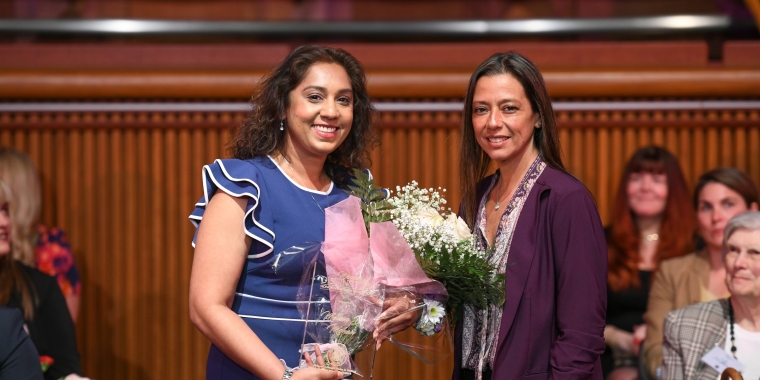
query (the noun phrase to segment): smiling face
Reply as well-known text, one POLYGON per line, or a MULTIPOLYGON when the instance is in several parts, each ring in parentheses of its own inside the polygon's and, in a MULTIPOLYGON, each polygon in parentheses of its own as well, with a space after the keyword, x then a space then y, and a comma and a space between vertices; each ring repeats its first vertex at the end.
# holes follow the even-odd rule
POLYGON ((716 251, 722 247, 724 230, 727 222, 736 215, 748 210, 746 203, 742 196, 728 187, 718 182, 709 182, 699 192, 697 204, 697 217, 699 232, 707 245, 716 251))
POLYGON ((752 298, 756 300, 760 299, 760 230, 737 229, 729 238, 726 243, 726 250, 724 258, 726 269, 726 284, 732 296, 752 298))
POLYGON ((538 124, 539 116, 534 112, 522 86, 519 81, 509 74, 500 74, 491 76, 483 76, 477 82, 474 91, 471 116, 476 140, 489 157, 501 165, 513 159, 522 157, 526 152, 538 153, 533 143, 533 133, 538 124))
POLYGON ((7 201, 0 206, 0 257, 10 253, 11 249, 11 226, 9 212, 9 206, 7 201))
POLYGON ((289 93, 289 105, 286 111, 286 121, 285 131, 287 136, 285 150, 288 154, 303 157, 311 156, 317 158, 326 159, 327 155, 336 150, 349 134, 353 120, 353 94, 350 80, 348 75, 343 67, 334 63, 316 63, 310 67, 302 82, 289 93))
POLYGON ((629 207, 633 214, 641 218, 652 218, 661 217, 665 211, 668 195, 667 176, 664 174, 657 174, 645 172, 639 173, 630 173, 626 187, 626 191, 629 207))

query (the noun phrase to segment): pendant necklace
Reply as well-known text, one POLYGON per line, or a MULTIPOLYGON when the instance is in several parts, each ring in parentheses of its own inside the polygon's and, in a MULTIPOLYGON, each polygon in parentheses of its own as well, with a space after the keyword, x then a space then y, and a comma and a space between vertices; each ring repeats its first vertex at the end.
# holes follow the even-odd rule
MULTIPOLYGON (((525 184, 527 181, 530 173, 534 171, 537 165, 540 161, 540 156, 535 159, 522 179, 518 184, 513 195, 510 199, 510 202, 525 184)), ((505 181, 505 187, 504 192, 501 197, 497 200, 495 205, 494 210, 495 211, 499 210, 501 202, 506 194, 506 187, 507 185, 505 181)), ((498 180, 501 180, 501 176, 500 174, 498 180)))
POLYGON ((504 196, 504 194, 502 194, 502 196, 497 200, 495 205, 494 210, 495 211, 499 210, 501 201, 504 196))
MULTIPOLYGON (((323 214, 325 214, 324 210, 319 204, 314 197, 312 193, 313 192, 307 191, 314 202, 323 214)), ((293 173, 298 175, 298 174, 292 166, 287 158, 283 155, 282 156, 283 158, 293 173)), ((328 194, 327 193, 326 197, 330 195, 328 194)))

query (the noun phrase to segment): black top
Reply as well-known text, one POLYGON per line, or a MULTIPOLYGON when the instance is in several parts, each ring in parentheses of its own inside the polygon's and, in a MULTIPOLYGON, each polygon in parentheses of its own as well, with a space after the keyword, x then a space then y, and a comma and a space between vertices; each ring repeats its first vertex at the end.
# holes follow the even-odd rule
POLYGON ((0 380, 39 380, 43 379, 40 364, 39 357, 33 343, 28 335, 23 329, 23 320, 21 312, 17 309, 0 306, 0 349, 0 380))
MULTIPOLYGON (((44 374, 44 378, 52 380, 67 376, 72 373, 81 374, 80 358, 77 348, 74 325, 72 320, 64 297, 55 279, 50 276, 17 261, 16 263, 24 270, 34 289, 38 299, 34 312, 33 321, 25 320, 30 335, 39 355, 44 355, 52 357, 54 362, 44 374)), ((14 294, 6 306, 21 309, 20 294, 14 294)))
POLYGON ((640 287, 637 288, 631 287, 625 290, 616 292, 608 289, 607 325, 611 325, 629 332, 633 332, 633 327, 644 323, 643 316, 646 311, 647 307, 652 272, 640 270, 639 275, 640 287))

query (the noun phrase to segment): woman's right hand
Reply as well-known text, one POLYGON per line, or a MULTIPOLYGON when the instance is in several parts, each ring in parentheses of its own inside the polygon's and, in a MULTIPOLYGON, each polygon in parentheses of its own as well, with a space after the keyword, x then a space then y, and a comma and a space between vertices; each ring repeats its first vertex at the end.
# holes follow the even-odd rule
MULTIPOLYGON (((323 380, 340 379, 343 377, 343 373, 335 371, 330 371, 323 369, 315 368, 310 356, 306 351, 304 354, 304 359, 308 367, 299 369, 293 372, 291 380, 323 380)), ((315 354, 317 362, 316 364, 321 367, 325 367, 324 359, 318 345, 315 345, 315 354)))

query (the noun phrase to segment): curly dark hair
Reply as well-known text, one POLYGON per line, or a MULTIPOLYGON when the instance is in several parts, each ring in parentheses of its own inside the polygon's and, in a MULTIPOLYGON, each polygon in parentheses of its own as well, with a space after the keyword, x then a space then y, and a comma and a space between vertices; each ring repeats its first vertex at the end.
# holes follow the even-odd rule
POLYGON ((372 129, 372 122, 375 111, 366 88, 366 77, 362 65, 349 53, 341 49, 310 45, 295 48, 277 68, 263 78, 252 98, 252 112, 237 129, 233 140, 230 145, 232 156, 239 159, 245 159, 277 153, 282 153, 285 141, 285 132, 280 130, 280 124, 289 104, 289 95, 304 79, 310 67, 317 63, 333 63, 341 65, 346 71, 350 80, 353 93, 353 120, 351 130, 345 141, 334 151, 328 155, 324 170, 331 179, 339 184, 345 184, 347 168, 367 168, 371 163, 369 151, 377 145, 377 138, 372 129))

